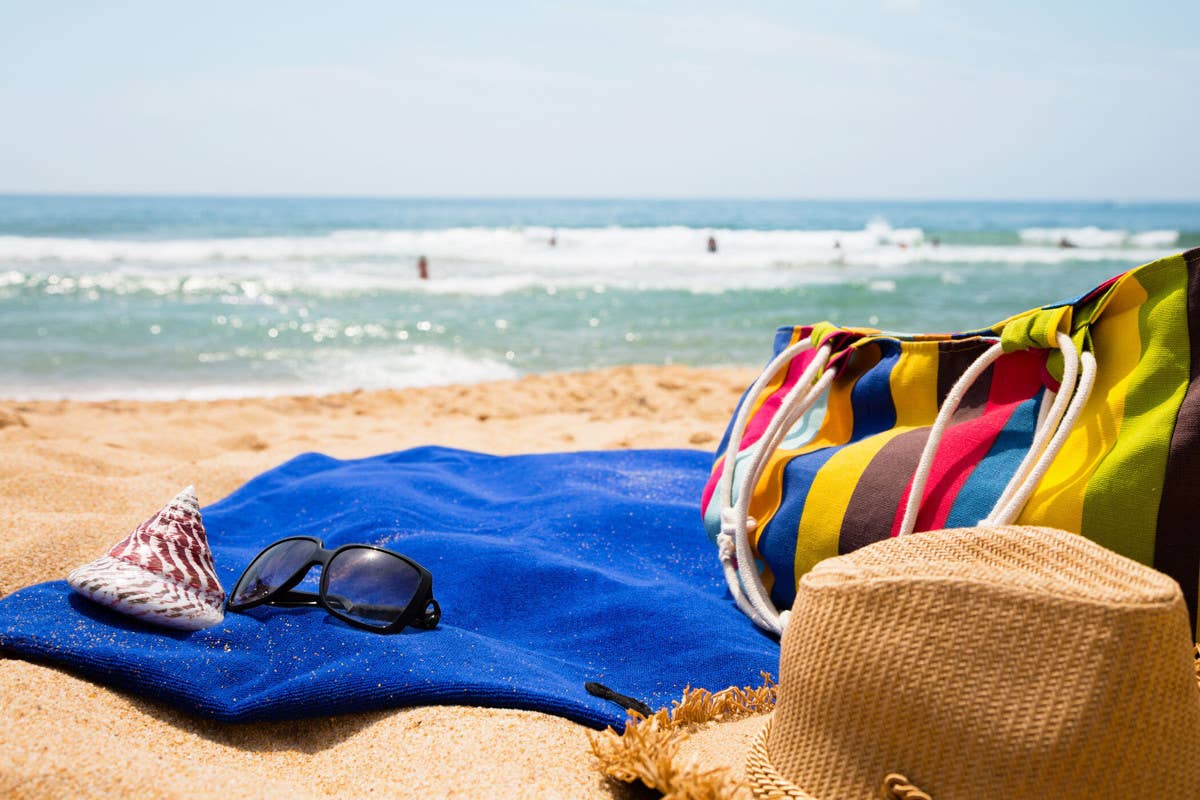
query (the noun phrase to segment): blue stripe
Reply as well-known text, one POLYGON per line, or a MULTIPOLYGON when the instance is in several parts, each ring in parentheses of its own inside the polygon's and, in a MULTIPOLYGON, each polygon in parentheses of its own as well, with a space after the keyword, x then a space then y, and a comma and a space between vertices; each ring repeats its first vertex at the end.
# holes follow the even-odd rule
POLYGON ((828 447, 792 459, 784 469, 783 482, 783 494, 779 510, 762 532, 758 543, 759 551, 772 568, 775 579, 770 598, 778 608, 790 608, 795 598, 795 576, 794 571, 795 553, 800 520, 807 497, 817 473, 824 465, 841 447, 828 447))
POLYGON ((986 456, 977 464, 956 498, 945 524, 947 528, 966 527, 975 525, 987 516, 1031 446, 1039 406, 1045 394, 1043 389, 1037 397, 1023 402, 1016 408, 1007 423, 997 436, 986 456))
POLYGON ((858 379, 851 393, 851 401, 853 416, 853 428, 850 441, 854 442, 895 427, 897 416, 891 392, 890 375, 900 357, 900 342, 884 340, 872 345, 882 351, 879 362, 858 379))

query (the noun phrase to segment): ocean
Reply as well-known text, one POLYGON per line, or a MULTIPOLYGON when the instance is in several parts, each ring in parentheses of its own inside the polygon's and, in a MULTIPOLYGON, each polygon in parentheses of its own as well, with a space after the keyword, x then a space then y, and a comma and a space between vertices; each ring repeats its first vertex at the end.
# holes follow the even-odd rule
POLYGON ((1031 307, 1076 296, 1113 275, 1150 260, 1200 244, 1200 203, 887 202, 881 201, 360 199, 50 196, 0 196, 0 398, 204 398, 329 392, 493 380, 526 374, 627 364, 760 365, 769 358, 775 327, 823 320, 909 332, 976 329, 1031 307), (418 279, 418 257, 428 261, 429 280, 418 279))

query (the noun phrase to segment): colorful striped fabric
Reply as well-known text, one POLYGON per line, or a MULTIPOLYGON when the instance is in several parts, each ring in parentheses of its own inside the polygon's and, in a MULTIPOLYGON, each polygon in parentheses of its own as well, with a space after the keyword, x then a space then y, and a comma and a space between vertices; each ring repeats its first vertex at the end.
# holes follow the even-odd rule
MULTIPOLYGON (((998 340, 1005 352, 970 386, 936 449, 917 515, 916 530, 969 526, 987 517, 1032 444, 1036 428, 1063 380, 1063 356, 1055 341, 1059 332, 1096 359, 1095 382, 1079 416, 1015 520, 1019 523, 1050 526, 1080 533, 1124 555, 1161 570, 1180 583, 1195 622, 1200 574, 1200 536, 1192 509, 1200 484, 1200 248, 1141 266, 1072 301, 1029 311, 986 329, 965 334, 903 336, 823 324, 780 329, 775 353, 809 340, 814 348, 798 353, 780 374, 738 405, 751 404, 745 430, 736 449, 733 486, 737 487, 748 469, 762 470, 751 486, 749 538, 763 584, 776 608, 791 607, 798 578, 822 560, 899 533, 915 471, 942 402, 965 371, 998 340), (827 366, 836 370, 819 426, 796 427, 769 453, 761 442, 785 399, 824 344, 833 350, 827 366)), ((733 424, 722 442, 702 502, 707 530, 715 542, 722 530, 722 504, 718 488, 733 424)))

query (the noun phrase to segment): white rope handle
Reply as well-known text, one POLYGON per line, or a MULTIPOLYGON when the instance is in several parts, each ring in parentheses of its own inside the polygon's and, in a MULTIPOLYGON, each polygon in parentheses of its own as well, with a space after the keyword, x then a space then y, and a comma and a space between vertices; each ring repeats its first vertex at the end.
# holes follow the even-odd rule
MULTIPOLYGON (((1016 520, 1053 461, 1063 447, 1067 437, 1080 417, 1094 386, 1097 369, 1096 359, 1092 353, 1085 351, 1077 357, 1081 363, 1081 373, 1069 406, 1054 431, 1054 435, 1029 474, 1003 505, 999 500, 984 522, 999 525, 1010 524, 1016 520)), ((1061 334, 1073 354, 1075 350, 1073 341, 1061 334)), ((1068 394, 1063 386, 1059 395, 1068 394)))
POLYGON ((792 424, 807 413, 831 385, 836 372, 834 368, 827 368, 807 392, 792 391, 774 419, 764 438, 767 442, 758 451, 746 470, 739 489, 737 502, 732 513, 734 520, 746 520, 747 529, 734 534, 739 582, 746 592, 749 601, 768 623, 767 628, 781 636, 790 615, 789 611, 779 612, 772 602, 759 574, 750 543, 750 524, 756 522, 749 515, 749 505, 756 485, 767 462, 792 424))
MULTIPOLYGON (((720 507, 721 531, 716 540, 726 580, 737 606, 760 627, 780 635, 786 627, 791 613, 775 609, 759 573, 749 537, 758 524, 748 513, 753 492, 768 461, 792 427, 829 390, 836 370, 828 367, 833 348, 823 344, 788 393, 758 442, 746 449, 754 451, 744 467, 734 501, 735 470, 752 405, 769 382, 799 354, 812 348, 807 340, 787 347, 767 365, 747 394, 730 431, 716 494, 720 507)), ((1055 341, 1064 356, 1064 377, 1049 409, 1043 403, 1030 448, 983 524, 1008 524, 1016 519, 1063 446, 1087 402, 1095 382, 1097 367, 1093 354, 1078 351, 1070 337, 1060 332, 1055 341)), ((911 485, 899 535, 912 534, 937 451, 954 415, 977 379, 1003 355, 1003 346, 998 340, 974 361, 953 385, 938 413, 920 457, 911 485)))
MULTIPOLYGON (((717 490, 718 497, 724 507, 731 505, 732 499, 732 481, 736 456, 740 453, 741 443, 754 401, 761 393, 766 384, 775 378, 781 367, 789 365, 794 356, 812 348, 811 342, 806 339, 791 345, 783 350, 769 363, 747 392, 745 401, 738 410, 731 428, 722 466, 722 471, 717 490)), ((806 382, 811 382, 812 378, 810 371, 815 374, 814 364, 822 359, 819 352, 797 382, 796 386, 801 386, 806 382)))
POLYGON ((998 341, 971 364, 955 383, 940 408, 920 457, 912 482, 903 518, 898 535, 906 535, 913 532, 925 487, 931 471, 935 455, 951 419, 961 404, 967 392, 981 374, 1003 354, 1003 345, 998 341))
MULTIPOLYGON (((738 608, 761 627, 769 628, 767 621, 750 602, 746 597, 737 576, 737 563, 735 537, 745 537, 753 527, 747 519, 735 520, 732 514, 732 483, 737 457, 741 449, 741 442, 754 401, 784 365, 788 365, 795 356, 811 348, 810 340, 805 339, 784 349, 769 363, 747 392, 745 399, 734 418, 723 459, 721 475, 716 492, 716 499, 720 504, 721 531, 717 537, 718 551, 728 586, 738 608)), ((796 385, 803 386, 804 374, 796 385)))
POLYGON ((768 460, 794 421, 804 415, 829 387, 835 371, 827 368, 814 384, 816 373, 826 367, 833 350, 829 345, 822 345, 786 396, 767 429, 752 448, 758 448, 745 468, 735 504, 733 500, 733 481, 737 457, 753 403, 763 389, 794 356, 811 348, 811 343, 804 341, 790 346, 773 359, 752 386, 734 421, 727 444, 717 493, 721 511, 721 532, 718 536, 718 549, 727 583, 738 607, 762 628, 781 634, 790 614, 786 611, 780 613, 773 604, 758 573, 750 542, 750 534, 758 523, 748 515, 752 490, 768 460))
POLYGON ((1060 426, 1078 382, 1080 361, 1079 354, 1070 338, 1061 332, 1057 332, 1056 341, 1064 359, 1063 376, 1060 387, 1048 409, 1045 402, 1035 427, 1034 436, 1029 449, 988 515, 982 522, 989 524, 1005 524, 1012 521, 999 513, 1010 503, 1027 481, 1035 466, 1042 457, 1051 438, 1060 426))
MULTIPOLYGON (((1061 450, 1067 437, 1080 416, 1093 388, 1097 368, 1094 356, 1089 352, 1079 353, 1070 337, 1060 332, 1056 335, 1056 343, 1064 356, 1064 375, 1059 389, 1048 412, 1039 419, 1030 448, 988 515, 980 524, 1004 525, 1014 521, 1061 450)), ((1001 343, 996 343, 978 358, 958 380, 946 398, 931 430, 914 475, 898 536, 913 533, 920 505, 937 450, 951 419, 974 381, 1003 354, 1001 343)))

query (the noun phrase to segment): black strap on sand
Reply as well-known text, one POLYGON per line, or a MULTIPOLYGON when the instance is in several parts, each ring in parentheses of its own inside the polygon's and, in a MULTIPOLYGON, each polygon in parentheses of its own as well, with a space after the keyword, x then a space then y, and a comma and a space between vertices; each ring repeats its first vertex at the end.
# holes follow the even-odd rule
POLYGON ((649 717, 654 711, 645 703, 632 697, 619 693, 604 685, 596 682, 585 682, 584 687, 589 694, 617 704, 627 710, 635 711, 644 717, 649 717))

